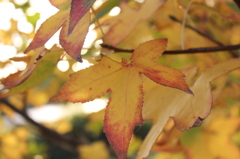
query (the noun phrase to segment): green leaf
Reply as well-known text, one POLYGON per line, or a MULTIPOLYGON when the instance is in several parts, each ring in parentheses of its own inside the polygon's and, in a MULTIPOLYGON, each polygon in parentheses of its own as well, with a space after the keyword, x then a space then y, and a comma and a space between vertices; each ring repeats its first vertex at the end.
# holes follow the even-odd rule
MULTIPOLYGON (((26 81, 19 85, 10 89, 9 91, 3 94, 0 94, 0 97, 4 97, 17 93, 23 92, 38 85, 48 78, 48 77, 54 70, 58 62, 60 57, 63 53, 62 49, 61 51, 57 51, 51 52, 46 53, 37 63, 37 65, 35 69, 26 81)), ((54 50, 56 50, 55 48, 54 50)))

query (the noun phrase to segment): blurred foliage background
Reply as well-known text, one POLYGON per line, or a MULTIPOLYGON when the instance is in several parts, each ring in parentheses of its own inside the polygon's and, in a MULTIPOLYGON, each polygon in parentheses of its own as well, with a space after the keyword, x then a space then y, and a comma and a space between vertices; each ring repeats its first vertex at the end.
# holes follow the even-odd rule
MULTIPOLYGON (((69 74, 92 65, 103 51, 100 46, 102 34, 98 23, 118 15, 121 9, 118 5, 120 1, 111 2, 106 0, 97 0, 94 5, 93 23, 88 34, 82 51, 83 63, 79 63, 73 60, 65 54, 61 58, 52 74, 43 82, 22 92, 13 93, 7 97, 7 103, 4 98, 0 104, 0 159, 73 159, 77 158, 88 159, 112 159, 117 158, 108 143, 102 129, 103 124, 104 108, 108 101, 108 95, 102 98, 84 104, 80 103, 73 104, 69 103, 48 103, 49 98, 54 95, 67 79, 69 74)), ((153 38, 168 38, 168 50, 184 48, 203 47, 236 44, 240 44, 240 10, 233 0, 198 0, 194 1, 182 0, 168 0, 152 17, 139 23, 133 31, 117 46, 121 48, 134 49, 140 43, 153 38), (184 41, 182 37, 182 20, 186 20, 186 25, 184 32, 184 41), (207 36, 200 35, 192 29, 187 27, 187 25, 196 28, 207 36), (185 17, 186 9, 190 2, 192 4, 185 17)), ((213 82, 213 108, 209 117, 205 120, 203 125, 185 132, 181 132, 173 127, 173 121, 170 120, 153 148, 149 159, 235 159, 240 158, 240 72, 239 69, 213 82)), ((58 11, 46 0, 0 0, 0 80, 12 74, 25 69, 33 52, 22 54, 42 22, 58 11)), ((158 62, 179 69, 197 65, 201 71, 221 61, 240 56, 238 51, 224 51, 205 54, 177 55, 162 56, 158 62)), ((128 159, 134 158, 138 149, 151 126, 151 121, 145 121, 144 125, 135 129, 129 150, 128 159)), ((105 53, 116 60, 123 58, 129 58, 129 53, 121 53, 115 54, 105 50, 105 53)), ((51 48, 53 44, 58 44, 58 36, 56 33, 44 47, 51 48)), ((144 1, 138 0, 128 0, 129 6, 138 7, 144 1)))

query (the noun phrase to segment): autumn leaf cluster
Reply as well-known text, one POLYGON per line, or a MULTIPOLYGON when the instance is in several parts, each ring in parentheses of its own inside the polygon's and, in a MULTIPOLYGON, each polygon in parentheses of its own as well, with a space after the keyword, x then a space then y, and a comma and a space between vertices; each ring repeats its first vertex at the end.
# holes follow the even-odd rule
MULTIPOLYGON (((8 63, 21 61, 26 63, 26 68, 1 79, 0 110, 11 117, 16 112, 20 114, 39 130, 40 134, 58 146, 64 148, 71 153, 78 152, 82 158, 109 158, 111 153, 106 150, 106 144, 98 141, 89 142, 80 134, 79 140, 75 140, 64 134, 74 132, 74 122, 60 121, 57 125, 46 123, 42 125, 31 119, 27 113, 28 105, 35 106, 41 106, 50 103, 85 103, 101 98, 107 98, 108 100, 106 108, 97 113, 88 116, 88 123, 80 130, 94 132, 96 138, 104 135, 115 155, 120 159, 131 157, 139 159, 146 158, 160 158, 169 157, 193 159, 204 158, 227 158, 232 159, 240 157, 239 149, 238 131, 240 123, 239 113, 240 93, 240 72, 239 47, 240 38, 239 33, 240 19, 239 2, 192 1, 184 0, 173 1, 157 0, 145 0, 144 2, 119 0, 114 1, 108 0, 98 6, 98 1, 92 0, 85 1, 81 0, 48 0, 58 11, 43 22, 36 33, 28 36, 33 38, 29 45, 21 48, 20 52, 24 52, 27 56, 19 57, 14 57, 3 63, 0 67, 5 67, 8 63), (90 67, 76 71, 68 69, 65 73, 58 70, 57 65, 64 61, 71 65, 82 65, 86 61, 94 64, 90 67), (82 50, 88 34, 92 27, 97 36, 84 55, 82 50), (44 46, 54 34, 59 31, 59 45, 53 45, 49 50, 44 46), (136 134, 144 127, 146 121, 151 121, 151 127, 141 140, 136 134), (117 8, 121 10, 119 14, 111 17, 110 12, 117 8), (205 150, 206 154, 198 153, 199 149, 205 150), (219 150, 213 146, 219 144, 219 150), (135 131, 136 126, 140 126, 139 130, 135 131), (91 151, 99 151, 93 155, 91 151), (221 151, 227 147, 228 150, 221 151)), ((29 132, 21 127, 16 131, 0 137, 6 146, 1 146, 1 151, 7 156, 11 156, 12 147, 19 145, 12 140, 20 140, 24 148, 29 132), (17 135, 18 131, 22 132, 24 137, 17 135)), ((27 155, 26 148, 14 154, 19 157, 27 155)))

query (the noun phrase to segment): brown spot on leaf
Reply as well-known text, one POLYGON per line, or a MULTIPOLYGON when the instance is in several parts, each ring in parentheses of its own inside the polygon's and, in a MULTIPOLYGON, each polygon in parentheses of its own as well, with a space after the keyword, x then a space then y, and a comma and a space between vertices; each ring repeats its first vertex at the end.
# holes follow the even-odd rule
POLYGON ((198 127, 203 123, 203 119, 202 119, 199 117, 198 117, 194 124, 190 127, 192 128, 193 127, 198 127))

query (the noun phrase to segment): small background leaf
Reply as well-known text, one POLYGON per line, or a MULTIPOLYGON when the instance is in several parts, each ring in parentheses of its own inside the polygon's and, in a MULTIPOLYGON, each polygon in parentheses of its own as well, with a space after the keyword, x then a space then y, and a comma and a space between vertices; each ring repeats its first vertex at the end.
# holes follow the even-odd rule
POLYGON ((11 89, 6 93, 4 94, 0 94, 0 97, 4 97, 9 95, 21 92, 23 92, 39 84, 45 80, 53 71, 55 69, 60 57, 63 53, 63 51, 57 47, 53 47, 52 50, 53 52, 52 53, 50 49, 50 52, 46 53, 44 57, 43 57, 38 61, 36 66, 34 70, 27 80, 20 85, 15 87, 11 89), (60 50, 58 51, 54 51, 55 50, 60 50))

